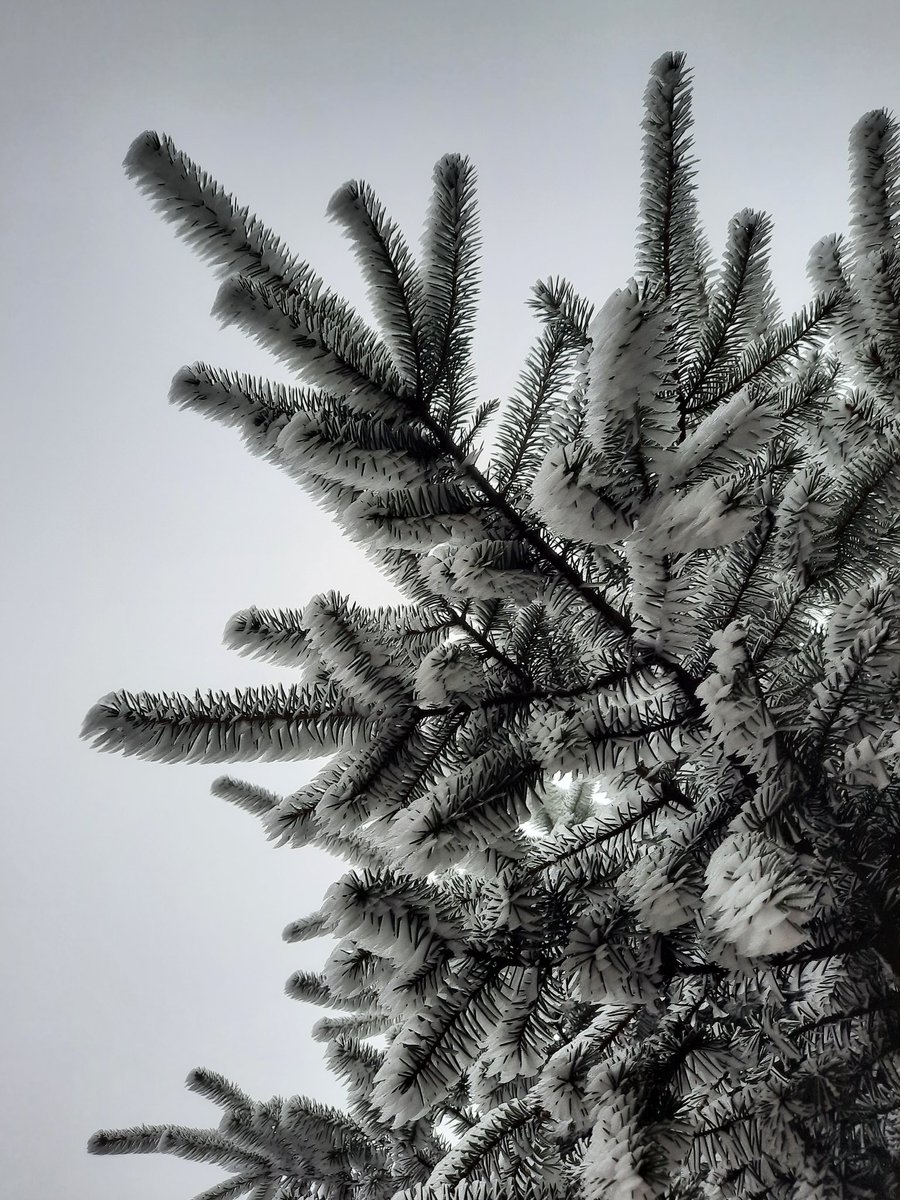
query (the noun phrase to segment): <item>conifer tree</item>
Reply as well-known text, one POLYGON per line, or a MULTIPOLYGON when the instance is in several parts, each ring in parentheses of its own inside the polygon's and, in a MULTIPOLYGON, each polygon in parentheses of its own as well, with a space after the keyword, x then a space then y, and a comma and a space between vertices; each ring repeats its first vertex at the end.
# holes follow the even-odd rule
POLYGON ((214 308, 298 373, 291 387, 196 362, 174 376, 172 402, 237 428, 250 450, 290 473, 399 587, 407 603, 373 610, 328 591, 291 610, 246 609, 230 618, 224 638, 238 652, 297 669, 296 685, 202 695, 110 693, 89 711, 83 734, 98 747, 170 763, 323 759, 313 781, 284 797, 227 774, 212 791, 255 816, 277 845, 319 847, 347 863, 318 910, 286 927, 286 940, 332 939, 321 971, 295 973, 286 991, 327 1011, 314 1030, 348 1095, 344 1111, 302 1096, 256 1101, 212 1069, 193 1070, 187 1085, 217 1105, 222 1119, 206 1130, 164 1125, 97 1132, 94 1153, 166 1152, 220 1164, 230 1175, 201 1200, 562 1200, 834 1199, 896 1196, 900 1172, 900 960, 895 931, 900 883, 900 157, 897 122, 884 110, 866 114, 851 131, 851 235, 820 240, 810 256, 811 302, 790 319, 779 313, 769 269, 770 218, 747 208, 732 218, 717 267, 701 230, 695 191, 690 78, 682 53, 656 60, 644 97, 643 168, 635 274, 597 308, 556 277, 533 287, 538 339, 505 406, 479 401, 472 351, 480 240, 472 162, 454 153, 439 160, 418 256, 365 182, 345 184, 329 205, 359 258, 379 327, 375 331, 261 223, 161 134, 141 134, 124 160, 128 174, 223 279, 214 308))

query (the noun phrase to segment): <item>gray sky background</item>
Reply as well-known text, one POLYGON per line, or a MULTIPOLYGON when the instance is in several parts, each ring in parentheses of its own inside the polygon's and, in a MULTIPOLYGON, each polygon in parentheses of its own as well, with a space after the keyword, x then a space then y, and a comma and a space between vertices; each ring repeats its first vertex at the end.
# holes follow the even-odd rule
MULTIPOLYGON (((341 1097, 308 1033, 318 1013, 282 995, 290 971, 320 962, 324 946, 285 947, 279 935, 286 922, 315 909, 336 866, 312 851, 273 850, 253 819, 207 794, 218 767, 164 766, 92 752, 76 737, 86 708, 108 690, 227 688, 290 678, 225 651, 220 636, 229 615, 248 604, 291 607, 330 587, 377 604, 388 590, 285 476, 244 452, 237 435, 166 404, 171 375, 191 360, 286 378, 252 343, 209 318, 217 281, 125 178, 120 165, 130 141, 146 127, 163 131, 367 313, 351 252, 323 213, 333 191, 349 177, 365 177, 414 240, 419 236, 434 160, 451 149, 471 154, 480 174, 484 290, 477 346, 485 397, 510 391, 536 326, 524 302, 535 279, 560 272, 597 302, 631 274, 639 175, 641 98, 650 62, 666 49, 685 49, 694 68, 701 212, 717 253, 730 215, 748 205, 775 215, 774 272, 786 310, 807 300, 806 253, 820 235, 846 228, 846 135, 864 110, 900 106, 900 21, 891 2, 624 3, 391 0, 364 2, 33 0, 6 7, 0 56, 2 183, 4 496, 2 620, 7 639, 3 716, 6 770, 0 1016, 4 1191, 20 1200, 189 1197, 222 1177, 218 1170, 163 1157, 91 1159, 83 1146, 94 1129, 150 1122, 211 1123, 216 1110, 182 1088, 187 1070, 202 1064, 222 1071, 259 1098, 303 1092, 334 1103, 341 1097)), ((284 792, 307 779, 309 766, 239 766, 234 772, 284 792)))

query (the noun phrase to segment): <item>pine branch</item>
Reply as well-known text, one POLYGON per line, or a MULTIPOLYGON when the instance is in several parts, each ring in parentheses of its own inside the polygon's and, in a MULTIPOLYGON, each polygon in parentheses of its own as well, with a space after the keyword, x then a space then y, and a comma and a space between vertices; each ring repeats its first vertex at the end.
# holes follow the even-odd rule
POLYGON ((552 277, 545 280, 538 280, 532 287, 532 294, 527 303, 547 325, 562 324, 574 346, 580 350, 586 346, 589 338, 589 328, 594 315, 594 304, 576 293, 571 283, 559 277, 552 277))
POLYGON ((290 255, 282 241, 238 203, 180 150, 168 136, 147 130, 134 140, 123 162, 124 170, 162 215, 177 226, 177 232, 199 254, 213 265, 220 277, 238 272, 273 286, 295 291, 319 287, 321 282, 309 265, 290 255))
POLYGON ((196 693, 194 699, 178 694, 116 692, 103 697, 86 715, 81 735, 99 749, 137 755, 158 761, 207 762, 298 759, 326 754, 365 737, 369 731, 365 718, 332 688, 299 689, 278 687, 221 693, 196 693))
POLYGON ((215 308, 302 374, 310 386, 292 387, 195 363, 175 376, 171 401, 239 429, 252 452, 285 470, 333 514, 407 600, 405 606, 362 608, 330 592, 295 610, 242 609, 225 629, 232 649, 301 670, 307 685, 197 695, 113 692, 89 712, 83 734, 101 747, 173 762, 329 757, 310 781, 285 797, 226 774, 211 790, 259 819, 274 843, 318 847, 349 864, 318 910, 286 926, 285 939, 337 938, 321 971, 295 971, 287 992, 332 1010, 312 1031, 348 1089, 349 1114, 301 1097, 255 1101, 214 1071, 193 1071, 188 1085, 220 1107, 219 1129, 148 1126, 96 1134, 94 1153, 166 1151, 233 1171, 200 1200, 492 1200, 562 1200, 566 1194, 695 1200, 698 1187, 737 1200, 892 1194, 900 1085, 893 920, 900 903, 900 608, 900 442, 900 147, 895 120, 882 110, 859 122, 852 139, 854 254, 823 238, 810 256, 816 299, 780 326, 768 269, 769 219, 746 209, 732 221, 720 275, 712 282, 694 194, 690 79, 681 53, 656 61, 646 94, 637 277, 597 308, 555 276, 532 289, 543 330, 501 422, 494 464, 478 467, 476 442, 497 403, 476 405, 472 339, 479 243, 472 164, 453 154, 436 164, 420 265, 367 184, 345 185, 330 208, 351 234, 385 332, 380 336, 166 139, 144 134, 126 166, 179 231, 227 280, 215 308))
MULTIPOLYGON (((425 417, 423 423, 444 451, 456 464, 462 474, 471 480, 491 506, 508 521, 516 534, 533 548, 540 559, 555 570, 563 581, 577 594, 580 600, 599 614, 606 624, 617 631, 626 639, 633 639, 635 632, 632 622, 600 596, 594 587, 586 582, 564 557, 552 548, 533 527, 496 489, 442 429, 425 417)), ((670 661, 666 656, 650 656, 672 672, 689 696, 693 696, 697 682, 675 661, 670 661)))
POLYGON ((687 411, 694 413, 704 410, 753 383, 766 383, 774 367, 809 346, 816 344, 826 336, 828 326, 840 313, 846 302, 845 296, 839 291, 832 291, 815 298, 810 304, 770 333, 753 341, 738 358, 717 387, 714 395, 701 394, 687 411))
POLYGON ((754 335, 763 336, 773 307, 768 269, 768 253, 771 234, 771 221, 767 215, 744 209, 730 222, 726 249, 719 282, 713 297, 708 319, 703 325, 695 360, 689 366, 686 380, 679 390, 679 403, 683 410, 689 410, 695 397, 705 388, 715 388, 707 381, 725 368, 742 342, 752 340, 754 335))
POLYGON ((563 322, 547 326, 529 355, 515 394, 505 407, 496 438, 496 445, 492 458, 492 475, 500 495, 523 493, 541 460, 552 405, 567 374, 577 347, 563 322))
POLYGON ((690 154, 692 146, 692 124, 690 76, 683 52, 663 54, 653 65, 644 98, 645 115, 641 125, 644 130, 640 221, 638 240, 638 269, 661 285, 665 296, 677 298, 693 317, 702 315, 706 307, 705 278, 706 246, 699 228, 693 182, 695 161, 690 154))
POLYGON ((900 179, 897 174, 900 163, 900 148, 897 122, 884 108, 865 113, 854 126, 850 136, 851 194, 851 226, 854 232, 854 247, 858 259, 896 245, 900 212, 900 179))
POLYGON ((341 224, 353 242, 356 255, 368 282, 370 299, 380 319, 383 333, 393 348, 395 359, 407 385, 419 392, 425 384, 424 306, 425 302, 421 277, 406 242, 396 225, 386 215, 384 207, 364 181, 350 181, 336 192, 329 203, 328 214, 341 224))
POLYGON ((450 154, 440 159, 434 167, 432 195, 422 240, 425 307, 434 359, 426 391, 426 399, 449 379, 447 411, 443 418, 444 427, 452 431, 468 409, 472 383, 466 361, 469 355, 478 291, 477 267, 480 243, 475 195, 476 172, 468 157, 450 154))
POLYGON ((387 351, 375 337, 358 322, 338 297, 322 297, 314 292, 282 293, 241 276, 226 280, 220 287, 211 313, 224 325, 238 324, 263 347, 270 350, 292 369, 303 372, 317 385, 326 389, 346 390, 362 399, 380 400, 386 408, 410 395, 409 385, 399 376, 387 351))
POLYGON ((512 1100, 493 1109, 464 1134, 462 1138, 442 1160, 429 1179, 429 1187, 454 1187, 463 1180, 469 1178, 485 1159, 499 1148, 505 1139, 535 1122, 538 1106, 535 1100, 512 1100))

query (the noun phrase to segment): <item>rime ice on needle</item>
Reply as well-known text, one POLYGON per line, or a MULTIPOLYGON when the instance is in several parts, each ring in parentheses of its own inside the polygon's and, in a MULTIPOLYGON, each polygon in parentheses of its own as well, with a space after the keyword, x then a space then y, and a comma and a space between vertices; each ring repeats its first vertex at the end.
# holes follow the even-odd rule
POLYGON ((771 219, 747 208, 731 219, 716 269, 698 220, 692 151, 691 85, 683 54, 664 54, 653 66, 644 99, 642 183, 635 274, 597 307, 561 278, 537 283, 530 303, 542 326, 506 405, 478 401, 471 347, 480 247, 473 164, 457 153, 438 161, 419 255, 364 181, 339 188, 328 210, 350 237, 379 319, 376 331, 164 136, 146 132, 131 146, 125 168, 177 230, 224 277, 213 313, 247 332, 299 375, 291 388, 197 362, 176 373, 171 401, 238 429, 251 452, 288 472, 405 594, 405 605, 371 610, 330 592, 287 610, 246 609, 229 619, 225 639, 238 652, 297 670, 296 685, 202 695, 110 693, 89 711, 83 733, 100 747, 170 763, 324 758, 314 779, 286 797, 227 774, 212 791, 258 818, 277 845, 319 846, 348 865, 317 911, 286 926, 286 940, 333 939, 321 971, 294 973, 287 994, 330 1010, 313 1029, 348 1092, 346 1112, 300 1096, 257 1103, 214 1071, 193 1071, 188 1084, 223 1110, 219 1128, 144 1127, 96 1133, 89 1147, 98 1154, 161 1151, 218 1163, 232 1175, 203 1200, 757 1200, 840 1200, 893 1194, 900 1165, 900 957, 893 936, 900 897, 900 518, 900 153, 896 120, 883 110, 865 115, 851 133, 851 237, 817 241, 808 268, 816 292, 804 311, 782 320, 768 270, 771 219))

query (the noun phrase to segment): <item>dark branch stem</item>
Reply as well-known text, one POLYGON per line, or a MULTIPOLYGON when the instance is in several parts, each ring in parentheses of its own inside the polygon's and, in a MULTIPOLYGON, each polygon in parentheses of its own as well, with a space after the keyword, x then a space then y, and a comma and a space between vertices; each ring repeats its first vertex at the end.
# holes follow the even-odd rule
MULTIPOLYGON (((427 414, 419 413, 420 419, 442 449, 468 477, 486 499, 512 526, 520 538, 529 544, 543 561, 554 568, 560 578, 574 590, 585 604, 594 609, 606 622, 626 639, 633 640, 636 631, 631 621, 603 598, 593 586, 586 582, 575 568, 545 540, 497 490, 446 432, 427 414)), ((654 651, 646 651, 646 660, 654 662, 673 674, 691 701, 692 708, 697 708, 696 693, 697 680, 676 661, 654 651)))

